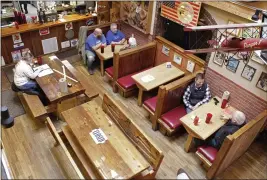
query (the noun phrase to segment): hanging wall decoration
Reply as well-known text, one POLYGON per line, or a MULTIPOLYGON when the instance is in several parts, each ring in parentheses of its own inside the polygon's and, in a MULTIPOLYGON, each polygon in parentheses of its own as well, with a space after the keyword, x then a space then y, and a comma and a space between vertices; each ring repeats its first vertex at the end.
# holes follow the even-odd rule
POLYGON ((256 69, 248 65, 246 65, 243 70, 241 76, 250 81, 252 81, 253 78, 256 72, 256 69))
POLYGON ((174 52, 174 57, 173 61, 177 63, 179 65, 183 64, 182 63, 182 57, 179 55, 175 53, 174 52))
POLYGON ((263 72, 262 73, 256 85, 256 87, 257 87, 262 90, 266 92, 267 92, 267 73, 263 72))
POLYGON ((162 16, 168 19, 184 26, 197 26, 197 24, 201 7, 201 2, 189 2, 171 1, 163 1, 162 5, 161 6, 161 16, 162 16))
POLYGON ((162 49, 162 53, 166 55, 166 56, 170 56, 169 55, 170 48, 163 45, 162 49))
POLYGON ((15 44, 23 42, 22 41, 20 34, 19 33, 17 34, 12 35, 13 43, 15 44))
POLYGON ((65 24, 65 29, 66 31, 72 29, 73 29, 73 27, 72 22, 69 22, 65 24))

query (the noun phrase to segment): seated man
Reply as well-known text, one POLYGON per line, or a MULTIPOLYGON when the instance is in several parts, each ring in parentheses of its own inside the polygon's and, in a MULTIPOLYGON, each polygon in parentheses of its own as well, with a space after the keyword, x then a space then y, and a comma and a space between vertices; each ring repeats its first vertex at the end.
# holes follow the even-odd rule
POLYGON ((31 92, 34 94, 39 94, 38 90, 38 86, 36 82, 34 80, 42 70, 43 69, 39 69, 35 71, 34 72, 32 68, 30 65, 32 62, 33 56, 29 51, 25 53, 25 54, 19 62, 18 62, 13 70, 14 72, 14 83, 19 90, 31 92))
POLYGON ((113 23, 110 26, 110 30, 108 31, 106 36, 107 40, 107 43, 108 45, 113 44, 123 44, 125 41, 125 36, 121 31, 117 29, 117 24, 113 23))
POLYGON ((187 113, 189 113, 193 110, 194 110, 201 105, 208 102, 211 99, 211 95, 209 87, 207 83, 206 84, 204 80, 204 76, 201 72, 196 75, 195 82, 188 86, 184 94, 183 99, 184 105, 185 103, 187 113))
POLYGON ((93 71, 92 65, 95 60, 95 51, 101 47, 101 45, 107 46, 106 45, 106 39, 102 32, 102 30, 98 28, 96 28, 93 33, 90 34, 87 38, 85 44, 85 51, 87 58, 88 72, 89 70, 90 75, 93 75, 94 72, 93 71))
POLYGON ((195 139, 195 143, 196 147, 204 145, 211 146, 219 150, 224 141, 225 138, 229 135, 233 134, 243 126, 244 126, 246 122, 246 118, 244 113, 240 111, 236 111, 231 115, 233 116, 229 118, 222 115, 221 119, 229 120, 226 124, 219 129, 215 134, 210 137, 205 141, 197 139, 195 139))

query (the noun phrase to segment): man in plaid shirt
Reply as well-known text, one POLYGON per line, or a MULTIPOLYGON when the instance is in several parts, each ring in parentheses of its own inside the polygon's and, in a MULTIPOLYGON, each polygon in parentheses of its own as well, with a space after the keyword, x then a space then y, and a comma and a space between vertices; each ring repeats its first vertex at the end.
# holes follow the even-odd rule
POLYGON ((211 95, 209 87, 207 83, 205 83, 204 76, 201 72, 196 75, 195 82, 188 86, 184 94, 183 99, 184 105, 185 103, 187 113, 192 112, 190 111, 194 110, 201 105, 208 102, 211 99, 211 95))

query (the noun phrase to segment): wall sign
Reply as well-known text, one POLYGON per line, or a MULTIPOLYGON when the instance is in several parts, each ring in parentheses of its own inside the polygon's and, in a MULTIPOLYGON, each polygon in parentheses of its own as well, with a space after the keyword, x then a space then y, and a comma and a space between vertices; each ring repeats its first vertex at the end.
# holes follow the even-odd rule
POLYGON ((65 42, 61 42, 61 46, 62 50, 64 48, 70 47, 70 41, 63 41, 65 42))
POLYGON ((71 47, 76 47, 78 43, 78 39, 76 38, 77 39, 72 39, 71 42, 71 47))
POLYGON ((193 26, 197 26, 197 24, 201 7, 201 2, 182 2, 175 0, 177 1, 164 1, 161 6, 161 16, 162 16, 168 19, 184 26, 188 26, 192 27, 193 26))
POLYGON ((49 28, 43 28, 45 29, 40 29, 39 32, 40 36, 46 35, 50 34, 49 28))
POLYGON ((257 87, 262 90, 266 92, 267 92, 267 73, 263 72, 262 73, 256 85, 256 87, 257 87))
POLYGON ((20 50, 15 51, 11 52, 12 58, 13 58, 13 62, 17 62, 18 61, 22 58, 20 50))
POLYGON ((164 45, 163 45, 162 49, 162 53, 168 56, 169 56, 169 54, 170 48, 169 48, 164 45))
POLYGON ((17 34, 12 35, 13 43, 15 44, 23 42, 22 41, 20 34, 19 33, 17 34))
POLYGON ((72 22, 69 22, 65 24, 65 29, 66 31, 72 29, 73 29, 73 27, 72 22))
POLYGON ((15 44, 13 45, 14 49, 16 49, 24 47, 24 43, 17 43, 19 44, 15 44))
POLYGON ((173 61, 177 63, 179 65, 183 64, 182 63, 182 57, 179 55, 175 53, 174 52, 174 57, 173 61))
POLYGON ((192 61, 188 60, 187 66, 187 70, 192 73, 194 71, 195 63, 192 61))

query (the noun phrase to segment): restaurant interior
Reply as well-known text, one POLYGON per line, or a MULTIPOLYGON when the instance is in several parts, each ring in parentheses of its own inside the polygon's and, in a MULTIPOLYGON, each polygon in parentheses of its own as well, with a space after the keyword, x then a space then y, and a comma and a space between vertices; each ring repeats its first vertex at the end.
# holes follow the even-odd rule
POLYGON ((84 1, 54 1, 1 1, 1 158, 1 179, 267 179, 267 1, 84 1))

